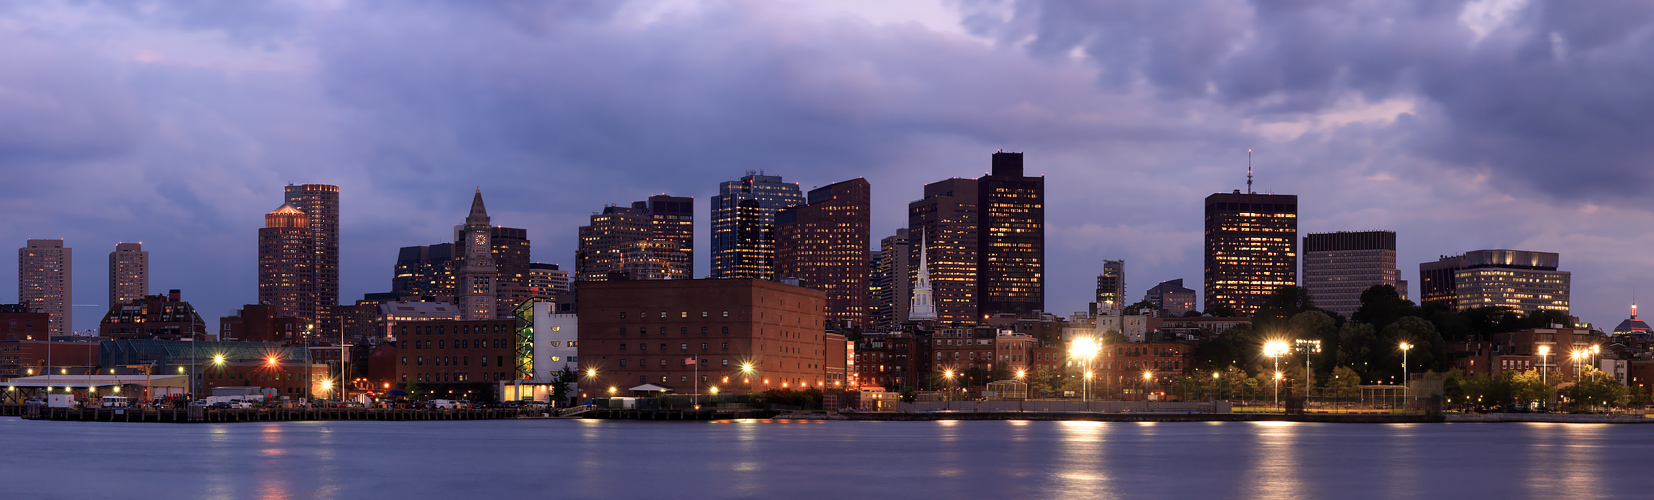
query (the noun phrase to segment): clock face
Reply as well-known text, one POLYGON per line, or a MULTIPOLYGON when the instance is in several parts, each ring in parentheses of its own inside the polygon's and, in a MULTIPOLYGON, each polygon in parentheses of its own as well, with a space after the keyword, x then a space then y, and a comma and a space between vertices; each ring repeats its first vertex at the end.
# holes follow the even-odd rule
POLYGON ((475 244, 480 246, 486 244, 486 236, 482 234, 477 234, 474 238, 475 244))

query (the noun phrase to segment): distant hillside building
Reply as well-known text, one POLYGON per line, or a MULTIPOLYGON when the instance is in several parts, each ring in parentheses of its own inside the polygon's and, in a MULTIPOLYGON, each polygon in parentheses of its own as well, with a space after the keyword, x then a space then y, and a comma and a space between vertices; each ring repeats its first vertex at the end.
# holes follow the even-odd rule
POLYGON ((1310 294, 1316 306, 1349 317, 1360 307, 1360 294, 1375 285, 1393 285, 1402 298, 1406 298, 1406 282, 1399 279, 1400 275, 1396 265, 1396 233, 1392 231, 1355 232, 1314 233, 1305 236, 1303 242, 1303 286, 1310 294))
POLYGON ((1558 271, 1559 257, 1558 253, 1495 249, 1468 252, 1459 256, 1444 257, 1436 262, 1420 264, 1423 301, 1444 303, 1459 311, 1489 306, 1505 307, 1524 312, 1544 310, 1569 312, 1571 272, 1558 271), (1445 278, 1452 275, 1451 282, 1445 278))
POLYGON ((1161 282, 1147 291, 1144 299, 1162 310, 1167 317, 1177 317, 1195 309, 1196 299, 1196 291, 1183 286, 1183 278, 1161 282))
POLYGON ((205 341, 209 333, 203 320, 190 303, 181 300, 181 290, 173 289, 165 295, 149 295, 117 305, 109 310, 100 322, 99 336, 110 339, 154 339, 169 340, 190 339, 205 341))

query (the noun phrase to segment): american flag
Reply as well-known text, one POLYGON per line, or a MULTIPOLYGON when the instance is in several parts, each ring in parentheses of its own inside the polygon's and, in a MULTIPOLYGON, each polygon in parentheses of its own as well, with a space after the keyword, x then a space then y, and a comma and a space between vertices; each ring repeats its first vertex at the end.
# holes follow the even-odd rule
POLYGON ((696 357, 688 357, 684 362, 684 364, 694 364, 698 361, 696 357))

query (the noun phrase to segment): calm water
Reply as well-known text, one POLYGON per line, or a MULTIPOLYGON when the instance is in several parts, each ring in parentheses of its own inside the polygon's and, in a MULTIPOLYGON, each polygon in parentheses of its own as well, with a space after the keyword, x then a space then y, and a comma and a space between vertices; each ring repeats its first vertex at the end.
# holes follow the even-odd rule
POLYGON ((1647 471, 1654 454, 1654 426, 1555 424, 1401 424, 985 422, 768 422, 668 423, 600 421, 343 422, 196 425, 36 422, 0 417, 0 498, 465 498, 477 500, 521 493, 520 498, 1433 498, 1654 498, 1654 484, 1647 471))

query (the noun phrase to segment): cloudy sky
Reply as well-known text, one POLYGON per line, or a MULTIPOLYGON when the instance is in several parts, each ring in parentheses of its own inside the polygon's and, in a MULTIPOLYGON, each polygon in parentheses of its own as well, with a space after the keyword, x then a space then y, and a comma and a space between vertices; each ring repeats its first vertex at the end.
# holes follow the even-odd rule
MULTIPOLYGON (((1083 310, 1103 259, 1125 259, 1131 297, 1164 279, 1183 278, 1199 289, 1202 197, 1243 187, 1247 148, 1254 149, 1258 191, 1300 195, 1302 232, 1385 229, 1398 231, 1402 274, 1416 285, 1418 262, 1478 248, 1557 251, 1573 277, 1574 314, 1609 327, 1624 317, 1633 287, 1654 275, 1654 211, 1646 195, 1654 169, 1654 4, 1605 0, 1572 6, 1521 0, 1079 2, 1026 0, 498 2, 312 1, 0 2, 0 241, 20 247, 26 238, 65 238, 76 254, 76 328, 94 328, 106 302, 106 255, 119 241, 141 241, 152 256, 152 292, 179 287, 210 322, 256 297, 256 231, 288 183, 330 183, 342 186, 342 298, 388 289, 396 248, 444 241, 463 218, 473 189, 481 186, 496 224, 530 229, 535 261, 570 264, 578 226, 594 211, 661 193, 695 197, 701 222, 718 183, 757 169, 812 187, 861 176, 873 184, 875 238, 894 232, 927 181, 982 175, 994 150, 1025 151, 1029 172, 1047 176, 1050 311, 1083 310)), ((0 265, 0 301, 15 302, 16 266, 0 265)), ((707 223, 698 223, 697 272, 707 272, 707 223)))

